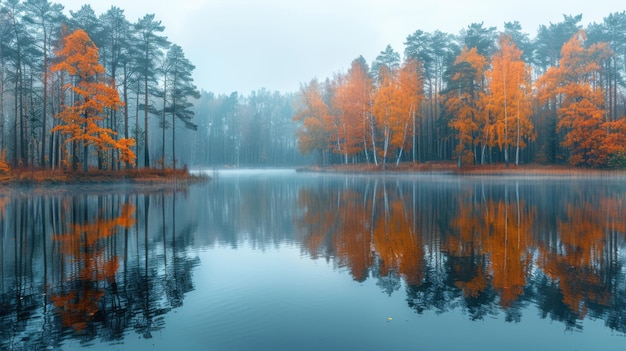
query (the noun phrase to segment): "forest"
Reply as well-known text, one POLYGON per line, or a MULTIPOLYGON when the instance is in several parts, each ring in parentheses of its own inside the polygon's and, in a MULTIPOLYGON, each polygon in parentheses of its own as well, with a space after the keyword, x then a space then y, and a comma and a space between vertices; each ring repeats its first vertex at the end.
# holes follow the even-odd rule
POLYGON ((315 153, 319 164, 347 163, 372 163, 385 168, 388 163, 456 160, 459 167, 466 164, 514 163, 565 164, 582 167, 622 167, 626 164, 624 75, 626 68, 626 12, 608 14, 602 23, 593 23, 583 28, 581 15, 564 15, 561 22, 540 26, 534 38, 523 31, 519 22, 505 22, 503 31, 474 22, 456 35, 436 31, 431 33, 418 30, 405 38, 404 58, 389 45, 368 65, 363 57, 355 58, 347 72, 341 72, 322 81, 314 79, 301 87, 300 104, 294 119, 301 124, 298 133, 300 151, 307 153, 315 153))
POLYGON ((278 92, 260 88, 245 96, 239 93, 217 94, 197 88, 193 80, 194 64, 187 59, 182 47, 169 41, 162 23, 150 13, 132 23, 120 8, 114 7, 99 15, 88 4, 66 16, 63 6, 46 0, 6 0, 0 7, 0 174, 15 169, 97 169, 112 170, 135 167, 291 166, 316 162, 321 165, 363 163, 385 166, 402 162, 456 161, 459 166, 469 164, 567 164, 584 167, 622 167, 626 165, 625 122, 626 12, 608 14, 602 22, 582 26, 582 15, 563 15, 563 21, 540 26, 533 38, 516 22, 505 22, 503 31, 474 22, 455 34, 417 30, 406 38, 403 57, 389 45, 369 64, 361 55, 352 61, 348 70, 322 80, 316 78, 302 84, 298 92, 278 92))
POLYGON ((97 15, 89 4, 66 16, 62 5, 43 0, 8 0, 0 3, 0 164, 0 174, 15 168, 61 169, 88 170, 91 166, 109 171, 129 167, 174 167, 185 165, 249 165, 299 163, 309 160, 298 153, 295 134, 296 126, 292 121, 294 96, 260 89, 244 97, 235 92, 229 95, 217 95, 196 88, 192 76, 195 66, 186 58, 182 47, 168 40, 163 26, 153 13, 131 22, 127 19, 122 8, 112 7, 105 13, 97 15))

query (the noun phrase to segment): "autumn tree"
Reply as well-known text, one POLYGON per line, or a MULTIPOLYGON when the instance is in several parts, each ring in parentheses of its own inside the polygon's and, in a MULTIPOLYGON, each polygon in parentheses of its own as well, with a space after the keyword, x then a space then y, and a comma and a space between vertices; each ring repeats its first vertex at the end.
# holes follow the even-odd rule
POLYGON ((508 35, 502 35, 499 40, 499 48, 492 60, 492 68, 486 72, 487 79, 489 83, 489 90, 486 100, 491 122, 484 127, 488 129, 487 134, 489 138, 486 143, 492 148, 496 144, 504 154, 505 165, 509 166, 509 150, 512 146, 516 147, 515 165, 519 165, 519 150, 527 145, 525 141, 534 139, 533 127, 530 117, 531 113, 530 96, 530 71, 528 66, 523 62, 521 57, 522 53, 511 40, 508 35))
POLYGON ((343 156, 345 164, 348 162, 348 155, 345 149, 345 139, 347 126, 342 112, 336 105, 333 100, 337 87, 343 84, 344 75, 338 74, 331 80, 327 79, 324 84, 323 94, 322 99, 328 108, 328 113, 323 115, 323 123, 331 139, 331 142, 328 146, 333 153, 343 156))
POLYGON ((373 85, 363 58, 352 60, 351 67, 338 86, 337 86, 333 95, 332 104, 339 112, 343 121, 342 138, 344 142, 343 148, 346 154, 346 163, 348 155, 355 155, 361 151, 369 164, 369 143, 373 148, 375 144, 371 139, 371 131, 374 126, 371 112, 372 86, 373 85))
POLYGON ((598 81, 600 74, 600 62, 612 55, 606 43, 598 43, 585 47, 586 36, 584 31, 580 31, 567 42, 563 46, 558 66, 551 67, 538 81, 540 103, 544 103, 555 96, 561 103, 557 110, 557 131, 564 134, 561 145, 569 151, 568 161, 571 165, 596 167, 606 165, 611 151, 610 146, 606 144, 608 135, 607 130, 608 125, 604 122, 605 110, 604 93, 598 81))
POLYGON ((377 129, 382 136, 382 145, 379 149, 379 157, 381 158, 382 168, 385 169, 389 152, 390 141, 394 131, 391 127, 393 120, 398 118, 400 111, 395 99, 396 89, 395 81, 396 69, 392 70, 385 66, 381 66, 377 76, 379 81, 373 100, 373 113, 375 117, 377 129))
POLYGON ((98 61, 98 50, 85 31, 79 29, 63 39, 63 47, 56 52, 60 61, 51 67, 52 72, 59 72, 68 74, 71 78, 71 82, 64 87, 69 95, 67 99, 70 103, 65 103, 61 110, 56 116, 62 123, 53 128, 52 131, 58 131, 68 136, 64 144, 70 143, 74 144, 72 168, 77 170, 78 145, 82 143, 83 151, 82 163, 84 172, 88 171, 89 145, 96 146, 98 150, 117 149, 121 152, 121 157, 124 162, 134 164, 135 156, 130 148, 134 143, 134 139, 124 138, 117 140, 115 132, 102 126, 106 109, 118 109, 122 104, 119 99, 117 90, 102 75, 105 69, 98 61))
MULTIPOLYGON (((533 67, 536 75, 542 75, 550 68, 557 65, 559 59, 562 46, 576 33, 582 28, 580 22, 582 19, 582 15, 571 16, 563 15, 563 21, 546 25, 540 25, 532 43, 533 49, 533 67)), ((534 123, 537 134, 534 159, 539 162, 549 163, 559 161, 564 156, 559 145, 559 138, 557 130, 557 108, 558 100, 554 97, 543 102, 539 105, 534 117, 534 123)))
POLYGON ((324 154, 330 141, 330 137, 326 125, 324 121, 328 119, 329 108, 323 97, 322 85, 314 78, 310 83, 302 86, 300 94, 300 103, 293 121, 301 123, 298 133, 298 149, 306 155, 317 150, 320 164, 324 165, 324 154))
POLYGON ((381 52, 378 59, 380 61, 377 67, 379 67, 377 88, 373 96, 372 109, 381 138, 382 145, 379 149, 383 170, 386 166, 387 159, 395 153, 397 166, 403 154, 405 145, 411 145, 414 141, 416 125, 415 117, 419 109, 419 104, 423 96, 422 90, 423 86, 419 72, 419 65, 417 60, 410 58, 401 65, 390 59, 394 56, 389 53, 390 47, 388 46, 386 51, 381 52))
POLYGON ((395 140, 394 144, 399 146, 400 150, 396 163, 397 166, 402 156, 405 145, 409 142, 412 148, 411 153, 413 162, 416 162, 417 146, 417 130, 420 123, 418 122, 421 118, 420 107, 421 103, 424 98, 423 87, 423 79, 421 75, 421 64, 415 59, 408 58, 403 64, 399 73, 399 85, 401 92, 399 98, 405 117, 401 120, 400 127, 402 131, 402 135, 401 140, 395 140))
POLYGON ((450 72, 448 87, 444 92, 444 106, 449 118, 449 125, 457 131, 456 137, 457 141, 456 150, 457 163, 459 167, 464 163, 472 162, 475 158, 474 148, 479 142, 478 137, 479 127, 484 120, 483 96, 484 74, 487 63, 486 58, 478 53, 476 48, 467 49, 467 46, 455 60, 450 72))

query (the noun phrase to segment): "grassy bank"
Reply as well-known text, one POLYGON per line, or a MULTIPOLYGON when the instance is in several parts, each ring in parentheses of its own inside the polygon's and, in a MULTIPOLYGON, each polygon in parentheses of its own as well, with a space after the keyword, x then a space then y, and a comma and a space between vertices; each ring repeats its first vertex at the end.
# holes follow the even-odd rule
POLYGON ((173 169, 169 168, 163 169, 144 168, 142 169, 134 169, 114 171, 106 171, 94 169, 86 173, 78 171, 31 169, 13 169, 8 173, 0 174, 0 184, 6 186, 26 186, 41 186, 71 184, 101 184, 116 183, 139 184, 160 184, 165 185, 169 183, 174 183, 178 184, 202 182, 208 181, 209 177, 205 175, 191 175, 187 169, 173 169))

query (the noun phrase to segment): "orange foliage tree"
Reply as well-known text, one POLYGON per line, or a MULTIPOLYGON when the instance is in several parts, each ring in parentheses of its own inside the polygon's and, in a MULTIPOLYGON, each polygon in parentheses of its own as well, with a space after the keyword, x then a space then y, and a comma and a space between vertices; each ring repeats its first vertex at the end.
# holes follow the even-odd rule
POLYGON ((424 98, 423 85, 423 80, 421 74, 421 64, 415 59, 408 59, 403 64, 399 73, 398 82, 401 92, 398 97, 400 100, 400 105, 403 111, 404 117, 399 120, 396 129, 401 130, 401 139, 400 135, 392 140, 392 144, 400 148, 396 163, 397 166, 402 155, 404 145, 408 143, 413 147, 413 161, 415 161, 417 152, 416 148, 417 146, 416 136, 417 130, 417 120, 421 102, 424 98))
POLYGON ((324 163, 324 153, 330 141, 330 136, 325 121, 329 120, 329 107, 323 98, 323 94, 322 87, 318 81, 314 79, 308 84, 301 87, 300 104, 298 111, 292 120, 301 123, 298 133, 298 147, 300 151, 306 154, 317 151, 321 165, 324 163))
POLYGON ((383 170, 386 166, 386 161, 392 153, 396 155, 396 165, 398 164, 403 153, 405 146, 410 146, 414 139, 416 124, 415 116, 419 108, 419 104, 423 96, 421 78, 419 74, 419 63, 414 59, 410 59, 397 69, 381 65, 379 75, 380 84, 374 96, 373 103, 373 111, 378 128, 382 134, 382 147, 380 151, 383 170))
POLYGON ((369 164, 368 141, 374 149, 375 144, 371 138, 371 131, 374 126, 371 113, 372 80, 367 73, 367 69, 360 60, 355 59, 346 75, 342 77, 334 92, 332 100, 332 104, 338 112, 342 121, 341 139, 344 142, 343 149, 346 155, 346 163, 347 161, 347 156, 354 155, 362 151, 369 164))
POLYGON ((482 106, 484 102, 483 98, 484 74, 488 59, 478 53, 476 48, 468 49, 466 46, 455 60, 452 69, 451 85, 445 92, 444 105, 451 119, 449 125, 457 131, 456 137, 457 141, 456 152, 457 161, 459 167, 464 163, 472 162, 475 158, 474 148, 482 141, 478 138, 479 126, 485 122, 485 110, 482 106))
POLYGON ((485 73, 489 84, 489 90, 486 101, 491 123, 486 124, 488 138, 487 143, 490 147, 497 145, 503 152, 506 165, 509 166, 509 149, 515 144, 516 150, 515 164, 519 165, 519 155, 520 149, 526 147, 526 140, 534 140, 535 136, 531 119, 530 80, 530 66, 526 65, 522 59, 522 51, 517 48, 508 35, 502 35, 499 40, 499 48, 492 60, 492 68, 485 73))
POLYGON ((84 30, 79 29, 63 38, 63 47, 56 52, 59 62, 51 67, 52 72, 65 72, 72 78, 70 83, 63 86, 70 95, 65 97, 70 103, 64 103, 61 111, 55 116, 62 122, 51 130, 68 136, 64 143, 74 143, 72 169, 77 170, 78 145, 83 144, 83 172, 88 170, 89 145, 95 145, 100 152, 111 149, 119 150, 122 161, 133 166, 135 162, 135 156, 131 148, 135 142, 132 138, 116 139, 117 133, 108 128, 102 126, 106 110, 117 109, 123 105, 113 83, 104 79, 105 68, 98 62, 99 50, 84 30))
POLYGON ((376 124, 382 135, 382 145, 378 152, 381 159, 383 170, 386 166, 386 162, 389 152, 389 147, 391 138, 394 132, 392 128, 392 121, 399 119, 400 107, 397 102, 396 98, 398 90, 395 81, 396 69, 390 69, 382 64, 378 73, 380 83, 373 100, 373 112, 376 120, 376 124))
POLYGON ((596 167, 606 165, 613 148, 606 142, 613 140, 608 138, 609 125, 604 121, 605 111, 605 104, 604 93, 600 85, 601 62, 609 57, 611 53, 606 43, 600 43, 585 47, 586 36, 584 31, 580 31, 564 44, 561 50, 561 57, 557 66, 552 67, 538 80, 539 96, 540 103, 545 103, 550 97, 558 96, 561 104, 557 111, 558 120, 557 131, 565 135, 560 144, 570 152, 568 161, 571 165, 596 167))

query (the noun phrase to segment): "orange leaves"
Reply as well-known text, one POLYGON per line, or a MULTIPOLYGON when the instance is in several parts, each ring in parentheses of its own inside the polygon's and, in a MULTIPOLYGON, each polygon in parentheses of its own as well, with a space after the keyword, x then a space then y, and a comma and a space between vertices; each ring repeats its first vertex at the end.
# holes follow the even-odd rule
POLYGON ((301 88, 301 103, 294 120, 301 123, 301 128, 298 133, 300 151, 307 153, 316 150, 322 153, 327 149, 343 156, 344 162, 348 163, 348 157, 363 153, 369 162, 371 154, 377 165, 376 145, 382 142, 383 147, 377 149, 385 161, 390 156, 397 156, 398 160, 402 155, 402 150, 409 145, 415 132, 415 119, 420 109, 420 104, 423 99, 423 84, 418 61, 411 59, 405 62, 401 67, 380 65, 381 70, 378 74, 378 83, 376 87, 368 73, 366 64, 362 60, 358 59, 353 62, 348 74, 337 74, 334 79, 322 85, 315 80, 301 88))
POLYGON ((329 108, 322 98, 322 88, 317 80, 312 80, 309 84, 302 86, 301 91, 300 107, 298 112, 294 117, 294 121, 302 122, 302 126, 298 131, 298 147, 300 151, 306 154, 316 151, 322 152, 328 144, 329 138, 325 121, 329 113, 329 108))
POLYGON ((87 80, 96 75, 104 73, 106 69, 101 65, 97 64, 99 57, 98 49, 84 30, 80 29, 66 36, 63 40, 63 47, 55 53, 60 57, 64 59, 51 67, 51 71, 64 71, 73 76, 78 76, 83 80, 87 80))
POLYGON ((451 116, 449 124, 453 129, 457 130, 457 137, 458 143, 456 149, 457 157, 459 161, 459 167, 463 163, 471 162, 474 157, 473 149, 477 142, 479 126, 484 123, 485 117, 485 109, 480 105, 484 102, 481 100, 483 95, 484 73, 487 63, 486 58, 478 54, 476 48, 469 49, 465 47, 460 55, 455 59, 452 69, 453 72, 449 88, 446 95, 445 105, 446 109, 451 116))
POLYGON ((363 143, 366 139, 367 133, 368 116, 372 91, 372 81, 365 69, 358 60, 354 60, 350 69, 345 76, 340 76, 340 80, 335 89, 332 100, 332 106, 336 109, 343 126, 340 131, 340 138, 344 143, 343 148, 348 155, 353 155, 364 149, 363 143))
MULTIPOLYGON (((63 47, 56 52, 61 61, 53 66, 51 71, 64 72, 76 78, 73 84, 69 84, 64 87, 73 99, 67 99, 74 102, 70 105, 64 105, 61 110, 56 116, 62 122, 50 131, 59 132, 66 135, 65 143, 76 141, 82 142, 84 146, 95 145, 100 150, 116 149, 121 150, 123 161, 129 164, 134 164, 134 155, 128 147, 133 142, 116 140, 116 133, 102 125, 107 110, 115 110, 122 106, 117 90, 100 76, 106 71, 98 61, 98 49, 85 32, 80 29, 66 36, 63 41, 63 47)), ((83 160, 86 170, 87 160, 83 160)))
POLYGON ((483 79, 484 73, 487 66, 487 59, 483 56, 479 54, 476 48, 468 49, 466 46, 459 55, 454 61, 454 65, 468 64, 471 68, 470 72, 461 70, 456 72, 453 77, 453 80, 459 81, 465 79, 470 78, 473 83, 481 83, 483 79), (472 73, 468 76, 463 76, 468 72, 472 73))
POLYGON ((534 140, 533 126, 530 118, 531 114, 530 67, 522 61, 522 51, 517 48, 508 35, 502 35, 499 40, 499 49, 494 56, 492 62, 492 68, 485 73, 489 84, 489 90, 486 96, 486 106, 488 110, 489 117, 483 127, 485 137, 484 142, 491 146, 497 146, 505 152, 505 159, 508 164, 508 148, 514 144, 519 149, 525 146, 524 140, 534 140))
POLYGON ((378 129, 382 132, 383 144, 382 152, 383 162, 387 159, 389 154, 397 154, 399 158, 403 149, 411 140, 410 136, 415 133, 415 119, 420 103, 423 98, 423 86, 422 79, 419 73, 419 63, 413 59, 409 59, 398 69, 389 70, 386 66, 381 66, 379 77, 380 83, 373 100, 373 111, 378 129))
POLYGON ((610 51, 605 44, 595 44, 588 47, 584 47, 585 32, 581 31, 563 45, 559 65, 551 68, 539 79, 537 85, 540 91, 540 102, 544 103, 549 99, 558 97, 561 102, 557 111, 558 117, 557 131, 565 133, 561 145, 569 150, 569 164, 595 167, 607 165, 610 150, 615 149, 615 145, 607 145, 607 142, 614 142, 616 138, 609 138, 607 132, 610 126, 605 123, 604 93, 600 87, 600 62, 609 57, 610 51))
POLYGON ((6 149, 2 149, 0 152, 0 174, 9 174, 11 169, 6 159, 6 149))

